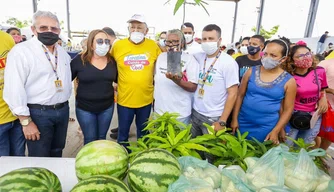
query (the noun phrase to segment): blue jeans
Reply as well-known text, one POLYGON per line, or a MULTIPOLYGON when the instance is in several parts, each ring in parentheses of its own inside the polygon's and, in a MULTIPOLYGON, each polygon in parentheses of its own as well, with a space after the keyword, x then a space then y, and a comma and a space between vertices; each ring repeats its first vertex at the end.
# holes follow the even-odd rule
MULTIPOLYGON (((317 136, 320 130, 322 118, 320 117, 317 121, 314 127, 314 128, 307 130, 300 130, 293 128, 290 124, 286 125, 289 126, 290 130, 288 129, 289 131, 287 135, 288 136, 295 140, 299 139, 297 138, 302 138, 305 142, 309 144, 313 142, 317 136)), ((293 141, 289 140, 286 141, 286 142, 289 146, 293 145, 293 141)))
POLYGON ((185 125, 189 125, 190 124, 191 116, 190 114, 188 117, 180 118, 177 119, 178 121, 185 124, 185 125))
POLYGON ((62 152, 65 146, 68 126, 69 116, 69 108, 68 104, 63 107, 59 109, 36 109, 30 108, 30 114, 33 121, 36 125, 39 130, 40 134, 40 140, 36 141, 27 140, 28 153, 30 157, 62 157, 62 152))
POLYGON ((83 110, 77 107, 76 108, 76 116, 83 133, 84 137, 84 143, 85 145, 90 142, 98 140, 104 140, 106 139, 106 135, 109 129, 111 121, 113 116, 114 108, 114 104, 112 104, 109 108, 103 111, 99 112, 92 112, 83 110))
POLYGON ((0 156, 25 156, 25 139, 21 124, 20 124, 19 120, 16 120, 11 122, 3 124, 0 124, 0 156))
POLYGON ((318 42, 317 44, 317 48, 316 52, 317 54, 321 54, 324 50, 324 43, 318 42))
POLYGON ((130 127, 133 121, 134 117, 135 116, 136 116, 135 123, 136 123, 137 133, 137 139, 147 134, 148 134, 148 132, 143 130, 145 127, 145 122, 147 122, 149 118, 151 111, 152 104, 139 108, 130 108, 122 106, 118 104, 117 106, 118 116, 119 125, 118 136, 118 143, 119 143, 124 146, 128 146, 128 142, 130 127))

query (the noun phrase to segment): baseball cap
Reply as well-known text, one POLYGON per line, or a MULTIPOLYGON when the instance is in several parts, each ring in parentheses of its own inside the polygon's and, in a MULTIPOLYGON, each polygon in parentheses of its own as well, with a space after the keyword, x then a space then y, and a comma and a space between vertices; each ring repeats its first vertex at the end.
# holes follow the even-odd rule
POLYGON ((131 17, 132 18, 128 20, 127 23, 134 22, 132 21, 137 21, 142 23, 146 23, 146 19, 145 19, 144 15, 140 14, 135 14, 131 17))

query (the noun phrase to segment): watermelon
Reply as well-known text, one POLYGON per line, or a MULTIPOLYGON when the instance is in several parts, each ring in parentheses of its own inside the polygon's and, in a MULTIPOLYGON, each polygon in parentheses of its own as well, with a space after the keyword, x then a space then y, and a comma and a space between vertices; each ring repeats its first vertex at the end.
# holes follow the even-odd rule
POLYGON ((26 191, 33 192, 61 192, 62 190, 61 184, 57 176, 52 172, 47 169, 43 168, 33 167, 29 167, 27 168, 23 168, 12 171, 0 177, 0 191, 3 192, 28 192, 26 191))
POLYGON ((95 175, 107 175, 122 179, 124 177, 128 167, 128 154, 125 148, 117 143, 112 141, 104 140, 99 140, 90 143, 84 146, 79 152, 76 157, 75 166, 76 171, 76 175, 79 180, 85 179, 95 175))
POLYGON ((181 174, 181 170, 180 165, 178 161, 174 155, 167 151, 162 149, 150 149, 145 151, 138 154, 134 159, 129 169, 128 174, 128 184, 130 188, 133 192, 167 192, 169 184, 173 183, 178 179, 181 174))
POLYGON ((81 181, 76 185, 74 187, 71 191, 72 192, 84 192, 99 191, 118 192, 130 192, 130 191, 126 185, 118 179, 114 177, 103 175, 96 175, 98 176, 93 176, 87 179, 85 179, 81 181))

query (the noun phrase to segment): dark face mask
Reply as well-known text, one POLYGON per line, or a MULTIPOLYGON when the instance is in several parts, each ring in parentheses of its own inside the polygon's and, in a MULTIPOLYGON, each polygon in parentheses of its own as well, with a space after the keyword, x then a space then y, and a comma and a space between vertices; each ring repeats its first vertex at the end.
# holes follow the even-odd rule
POLYGON ((258 53, 261 49, 258 45, 258 47, 251 46, 248 46, 247 49, 248 49, 248 53, 251 55, 254 55, 258 53))
POLYGON ((45 32, 41 33, 36 33, 39 35, 37 36, 39 41, 43 43, 44 45, 49 46, 53 45, 58 41, 59 37, 59 35, 52 32, 45 32))

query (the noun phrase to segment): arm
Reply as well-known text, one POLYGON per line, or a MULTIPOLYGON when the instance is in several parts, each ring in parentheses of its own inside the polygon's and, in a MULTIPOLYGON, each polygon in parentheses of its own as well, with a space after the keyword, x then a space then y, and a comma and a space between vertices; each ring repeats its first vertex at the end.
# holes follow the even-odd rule
POLYGON ((173 80, 173 82, 185 90, 189 92, 195 92, 197 89, 197 84, 187 81, 181 80, 173 80))
POLYGON ((275 143, 277 144, 279 143, 278 138, 278 134, 284 129, 286 125, 289 121, 293 112, 295 99, 297 90, 297 86, 294 78, 292 78, 286 83, 285 88, 285 97, 282 103, 284 105, 280 110, 280 118, 278 122, 271 132, 268 134, 265 140, 271 140, 275 143))
MULTIPOLYGON (((5 69, 5 75, 4 77, 5 81, 3 94, 3 98, 8 105, 14 115, 15 114, 19 118, 20 122, 27 119, 30 119, 30 113, 29 109, 27 105, 27 97, 25 88, 25 84, 30 70, 24 56, 20 54, 20 50, 14 50, 10 52, 7 58, 7 65, 5 69)), ((39 140, 40 138, 39 131, 36 125, 32 122, 31 120, 27 126, 22 126, 24 135, 27 140, 39 140)))
POLYGON ((248 82, 252 73, 252 69, 249 69, 245 74, 242 79, 241 82, 238 93, 235 105, 233 112, 232 121, 231 127, 233 131, 233 134, 238 128, 238 117, 243 100, 247 90, 248 84, 248 82))
POLYGON ((326 93, 333 94, 334 94, 334 89, 330 88, 326 88, 328 89, 325 89, 326 93))

